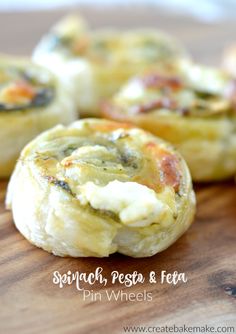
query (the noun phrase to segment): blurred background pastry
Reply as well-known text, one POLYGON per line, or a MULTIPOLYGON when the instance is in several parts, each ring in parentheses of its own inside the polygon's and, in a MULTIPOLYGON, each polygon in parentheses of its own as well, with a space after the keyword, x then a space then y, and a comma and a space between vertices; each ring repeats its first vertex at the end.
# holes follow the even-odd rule
POLYGON ((131 80, 109 101, 102 106, 103 115, 111 119, 123 121, 135 124, 172 143, 180 150, 188 164, 194 181, 209 181, 220 180, 234 176, 236 172, 236 117, 234 99, 235 93, 231 90, 233 79, 221 70, 189 63, 182 67, 182 72, 165 72, 155 71, 140 77, 135 77, 131 80))
POLYGON ((0 150, 1 154, 0 167, 0 178, 8 177, 12 171, 20 152, 27 142, 28 142, 41 132, 59 123, 67 124, 76 119, 78 115, 75 104, 72 98, 70 91, 58 80, 56 76, 43 67, 32 63, 29 59, 13 57, 8 55, 0 55, 0 62, 0 150))
POLYGON ((79 16, 68 16, 55 25, 48 34, 40 41, 33 54, 33 59, 37 62, 55 71, 61 80, 65 81, 74 88, 74 93, 80 113, 84 116, 94 115, 99 116, 99 104, 101 100, 110 96, 119 89, 122 84, 133 75, 142 73, 148 69, 177 66, 179 61, 187 61, 189 57, 184 47, 179 44, 175 39, 164 33, 154 29, 136 29, 123 31, 107 27, 102 29, 94 30, 88 28, 84 20, 79 16))

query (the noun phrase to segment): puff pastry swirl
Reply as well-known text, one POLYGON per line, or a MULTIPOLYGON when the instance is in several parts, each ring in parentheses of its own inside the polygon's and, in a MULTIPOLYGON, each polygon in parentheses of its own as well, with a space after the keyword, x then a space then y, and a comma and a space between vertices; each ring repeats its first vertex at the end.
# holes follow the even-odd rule
POLYGON ((15 223, 20 232, 32 243, 56 255, 78 257, 84 256, 105 257, 112 253, 117 252, 134 257, 144 257, 153 255, 167 248, 186 231, 192 222, 195 210, 195 199, 188 167, 182 158, 170 145, 146 132, 128 125, 104 120, 88 119, 75 122, 68 127, 58 126, 40 135, 24 148, 9 185, 7 197, 7 206, 12 209, 15 223))
POLYGON ((70 93, 64 85, 58 81, 56 77, 47 70, 39 66, 32 63, 28 59, 16 58, 1 55, 0 58, 0 148, 1 155, 0 164, 0 177, 8 177, 13 169, 20 152, 27 142, 28 142, 41 132, 59 123, 68 124, 77 119, 77 110, 70 93))
POLYGON ((191 64, 178 73, 161 73, 157 71, 132 79, 109 101, 103 105, 103 115, 108 118, 135 124, 172 143, 179 149, 189 166, 194 181, 208 181, 219 180, 231 177, 236 174, 236 117, 234 101, 235 91, 232 87, 232 79, 219 70, 191 64))
POLYGON ((165 66, 169 67, 178 62, 178 59, 188 59, 187 53, 182 46, 171 37, 161 32, 151 29, 120 31, 107 28, 102 30, 93 31, 89 29, 83 19, 77 16, 68 16, 51 29, 48 35, 44 37, 36 48, 33 55, 33 59, 41 64, 55 70, 61 79, 65 79, 64 73, 67 73, 66 80, 70 82, 74 88, 74 94, 77 101, 78 107, 82 115, 99 115, 99 110, 98 105, 102 99, 107 97, 114 93, 127 79, 136 74, 141 73, 147 69, 161 67, 165 66))

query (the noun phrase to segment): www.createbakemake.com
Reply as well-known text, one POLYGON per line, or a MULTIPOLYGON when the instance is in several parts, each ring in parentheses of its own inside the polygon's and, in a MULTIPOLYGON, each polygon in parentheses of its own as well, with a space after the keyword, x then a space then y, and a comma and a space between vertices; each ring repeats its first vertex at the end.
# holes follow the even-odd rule
POLYGON ((132 301, 152 301, 152 293, 145 290, 141 292, 136 293, 123 291, 122 289, 118 290, 104 289, 100 292, 92 290, 93 285, 98 285, 105 288, 109 282, 112 285, 121 285, 126 288, 129 288, 138 284, 142 284, 146 281, 151 284, 165 284, 176 285, 186 283, 188 280, 186 274, 175 271, 171 273, 163 270, 159 273, 151 270, 146 277, 142 273, 135 271, 125 274, 118 271, 112 271, 109 277, 103 276, 103 267, 99 267, 93 272, 88 273, 79 271, 73 272, 69 271, 66 273, 61 273, 58 271, 54 271, 52 280, 54 284, 62 288, 66 285, 75 285, 77 290, 83 293, 83 300, 98 301, 102 301, 104 298, 109 301, 115 300, 132 301))

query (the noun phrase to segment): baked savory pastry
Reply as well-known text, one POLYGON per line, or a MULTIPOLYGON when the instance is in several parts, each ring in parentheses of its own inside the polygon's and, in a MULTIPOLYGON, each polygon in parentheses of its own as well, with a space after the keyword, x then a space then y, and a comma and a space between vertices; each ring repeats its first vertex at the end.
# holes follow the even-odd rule
POLYGON ((195 65, 189 65, 180 73, 167 73, 153 72, 133 79, 126 85, 108 102, 103 104, 103 115, 108 118, 135 124, 172 143, 179 149, 189 166, 194 181, 208 181, 219 180, 231 177, 236 174, 236 116, 231 87, 232 81, 227 75, 219 70, 195 65))
POLYGON ((0 178, 9 176, 21 151, 25 144, 41 132, 59 123, 68 124, 77 118, 77 110, 70 93, 64 85, 52 74, 47 70, 39 66, 32 63, 28 59, 16 58, 1 55, 0 58, 0 148, 1 155, 0 164, 0 178))
POLYGON ((9 185, 7 197, 7 206, 12 209, 15 223, 20 232, 32 243, 56 255, 79 257, 86 256, 105 257, 112 253, 117 252, 134 257, 144 257, 153 255, 165 249, 184 233, 191 224, 195 210, 195 198, 188 168, 185 162, 173 148, 162 140, 140 129, 134 128, 128 125, 104 120, 88 119, 75 122, 70 127, 58 126, 42 134, 26 146, 22 152, 9 185))
POLYGON ((55 70, 62 80, 69 80, 74 86, 75 95, 81 115, 98 115, 99 110, 98 105, 101 99, 111 96, 129 77, 142 72, 148 68, 168 66, 178 63, 178 59, 187 59, 188 57, 184 49, 171 37, 153 29, 133 30, 123 32, 115 30, 99 30, 95 31, 89 30, 83 20, 76 16, 69 16, 57 24, 42 40, 36 48, 32 59, 55 70))

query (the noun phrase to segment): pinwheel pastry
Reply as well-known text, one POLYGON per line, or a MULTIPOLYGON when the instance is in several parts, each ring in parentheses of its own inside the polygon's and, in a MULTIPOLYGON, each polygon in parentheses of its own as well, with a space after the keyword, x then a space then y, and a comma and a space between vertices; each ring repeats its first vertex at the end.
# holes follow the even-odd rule
POLYGON ((103 115, 108 118, 135 124, 172 143, 179 149, 189 166, 194 181, 208 181, 224 179, 235 175, 236 169, 236 115, 233 101, 235 93, 233 93, 232 80, 224 73, 215 69, 193 65, 189 65, 182 74, 153 72, 130 80, 111 100, 103 104, 103 115))
POLYGON ((14 58, 7 56, 0 56, 0 150, 1 154, 0 165, 0 177, 5 177, 9 176, 15 164, 17 158, 25 144, 41 132, 59 123, 69 124, 78 117, 75 104, 70 93, 53 74, 40 66, 33 64, 26 59, 18 58, 14 58))
POLYGON ((62 80, 69 80, 74 87, 74 92, 80 112, 85 115, 98 115, 99 110, 98 105, 100 100, 113 94, 129 77, 142 72, 148 68, 167 66, 173 66, 173 64, 178 64, 178 60, 188 59, 186 52, 175 40, 159 31, 149 29, 145 30, 134 30, 122 32, 115 30, 102 30, 92 31, 87 28, 83 20, 76 16, 69 16, 57 24, 50 32, 39 44, 34 52, 33 59, 38 62, 55 70, 62 80))
POLYGON ((20 232, 32 243, 56 255, 79 257, 86 256, 105 257, 112 253, 117 252, 134 257, 144 257, 153 255, 165 249, 186 231, 192 222, 195 209, 195 198, 187 165, 181 157, 169 144, 146 132, 128 125, 104 120, 89 119, 78 121, 67 127, 60 125, 40 135, 24 148, 10 182, 7 197, 7 206, 12 209, 15 223, 20 232))

